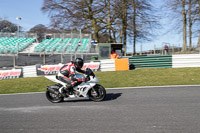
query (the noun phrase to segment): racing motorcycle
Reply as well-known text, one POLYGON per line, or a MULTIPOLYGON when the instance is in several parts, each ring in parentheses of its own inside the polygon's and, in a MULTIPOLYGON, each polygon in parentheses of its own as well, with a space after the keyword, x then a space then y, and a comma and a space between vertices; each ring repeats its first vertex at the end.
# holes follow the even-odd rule
POLYGON ((100 81, 98 79, 90 68, 87 68, 86 71, 85 75, 79 74, 74 75, 78 78, 83 78, 88 79, 84 82, 82 82, 78 85, 73 88, 73 93, 67 92, 63 92, 67 94, 63 95, 61 92, 64 86, 65 88, 67 84, 63 82, 58 79, 58 76, 52 75, 54 76, 44 76, 48 79, 58 84, 52 85, 47 87, 46 94, 47 99, 53 103, 58 103, 64 100, 64 98, 78 98, 83 97, 88 98, 96 102, 104 100, 106 96, 106 91, 104 87, 96 83, 100 81))

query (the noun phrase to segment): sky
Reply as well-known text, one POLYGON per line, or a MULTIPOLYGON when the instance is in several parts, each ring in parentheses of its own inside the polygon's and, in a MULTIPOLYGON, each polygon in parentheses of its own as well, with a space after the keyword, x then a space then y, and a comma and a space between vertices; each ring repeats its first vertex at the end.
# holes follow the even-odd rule
MULTIPOLYGON (((30 30, 33 27, 39 24, 44 24, 42 25, 48 26, 50 22, 50 20, 47 14, 44 14, 41 10, 42 5, 44 0, 0 0, 0 17, 9 21, 13 23, 18 24, 23 27, 23 30, 26 31, 30 30), (21 20, 16 20, 16 17, 20 17, 23 19, 21 20)), ((163 19, 164 20, 161 20, 163 29, 161 29, 157 32, 157 36, 152 40, 154 41, 148 42, 138 43, 136 47, 136 51, 139 52, 141 49, 141 45, 142 47, 142 51, 152 50, 155 48, 160 48, 163 46, 163 42, 169 43, 169 45, 180 46, 182 46, 182 34, 178 34, 174 32, 167 32, 169 29, 168 23, 163 19)), ((132 49, 132 44, 131 39, 127 39, 127 52, 131 52, 133 48, 132 49)), ((154 0, 155 4, 155 5, 160 6, 163 0, 154 0)), ((196 45, 197 43, 197 39, 194 39, 193 43, 191 44, 196 45)))
POLYGON ((38 24, 43 24, 48 26, 50 22, 48 16, 41 11, 41 8, 43 4, 43 0, 0 0, 0 17, 10 21, 11 22, 16 24, 20 24, 20 26, 22 26, 24 31, 27 31, 38 24), (23 19, 21 20, 16 20, 16 17, 20 17, 23 19))

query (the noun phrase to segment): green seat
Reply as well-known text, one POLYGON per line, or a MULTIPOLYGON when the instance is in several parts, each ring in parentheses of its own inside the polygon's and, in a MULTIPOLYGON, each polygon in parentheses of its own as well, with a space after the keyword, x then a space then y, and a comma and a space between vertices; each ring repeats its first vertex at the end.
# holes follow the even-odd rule
POLYGON ((78 48, 78 51, 81 52, 86 52, 87 51, 87 47, 89 43, 89 38, 83 38, 81 42, 82 45, 78 48))
POLYGON ((67 38, 63 39, 63 41, 59 44, 57 45, 56 50, 58 52, 64 52, 68 46, 71 40, 71 38, 67 38))

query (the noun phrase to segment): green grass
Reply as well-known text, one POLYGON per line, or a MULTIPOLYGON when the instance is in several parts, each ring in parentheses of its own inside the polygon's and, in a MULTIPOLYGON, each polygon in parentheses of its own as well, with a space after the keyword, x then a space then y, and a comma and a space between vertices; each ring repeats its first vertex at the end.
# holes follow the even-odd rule
MULTIPOLYGON (((200 84, 200 78, 199 74, 200 72, 200 68, 171 68, 163 69, 165 68, 162 68, 158 69, 140 69, 129 71, 104 72, 95 72, 95 73, 99 80, 99 84, 103 85, 105 88, 122 87, 127 87, 146 86, 152 86, 173 85, 195 85, 200 84)), ((32 92, 36 92, 45 91, 47 86, 54 84, 54 83, 43 77, 39 77, 35 78, 27 78, 13 79, 1 80, 0 83, 0 94, 17 93, 32 92)))
POLYGON ((43 77, 35 77, 33 78, 24 78, 12 79, 0 80, 0 94, 18 93, 33 92, 40 92, 45 90, 48 84, 49 85, 53 84, 53 82, 52 82, 47 79, 43 77))

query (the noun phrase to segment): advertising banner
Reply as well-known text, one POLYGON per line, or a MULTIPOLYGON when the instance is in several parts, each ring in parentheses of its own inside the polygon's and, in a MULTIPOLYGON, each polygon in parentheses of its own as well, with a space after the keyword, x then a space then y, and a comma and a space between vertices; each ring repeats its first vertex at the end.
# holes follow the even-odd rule
MULTIPOLYGON (((65 64, 58 64, 56 65, 36 65, 37 75, 55 75, 59 72, 60 68, 65 64)), ((87 68, 89 68, 93 70, 94 71, 99 71, 100 69, 100 62, 92 62, 88 63, 84 63, 84 66, 81 68, 84 70, 87 68)))
POLYGON ((22 69, 13 69, 9 70, 0 70, 0 80, 6 79, 10 79, 19 78, 23 77, 22 69))
POLYGON ((60 64, 56 65, 36 65, 37 75, 56 75, 59 71, 60 69, 63 65, 64 64, 60 64))
POLYGON ((93 71, 100 71, 100 62, 91 62, 89 63, 84 63, 83 67, 81 68, 84 70, 86 70, 86 68, 89 68, 93 71))

